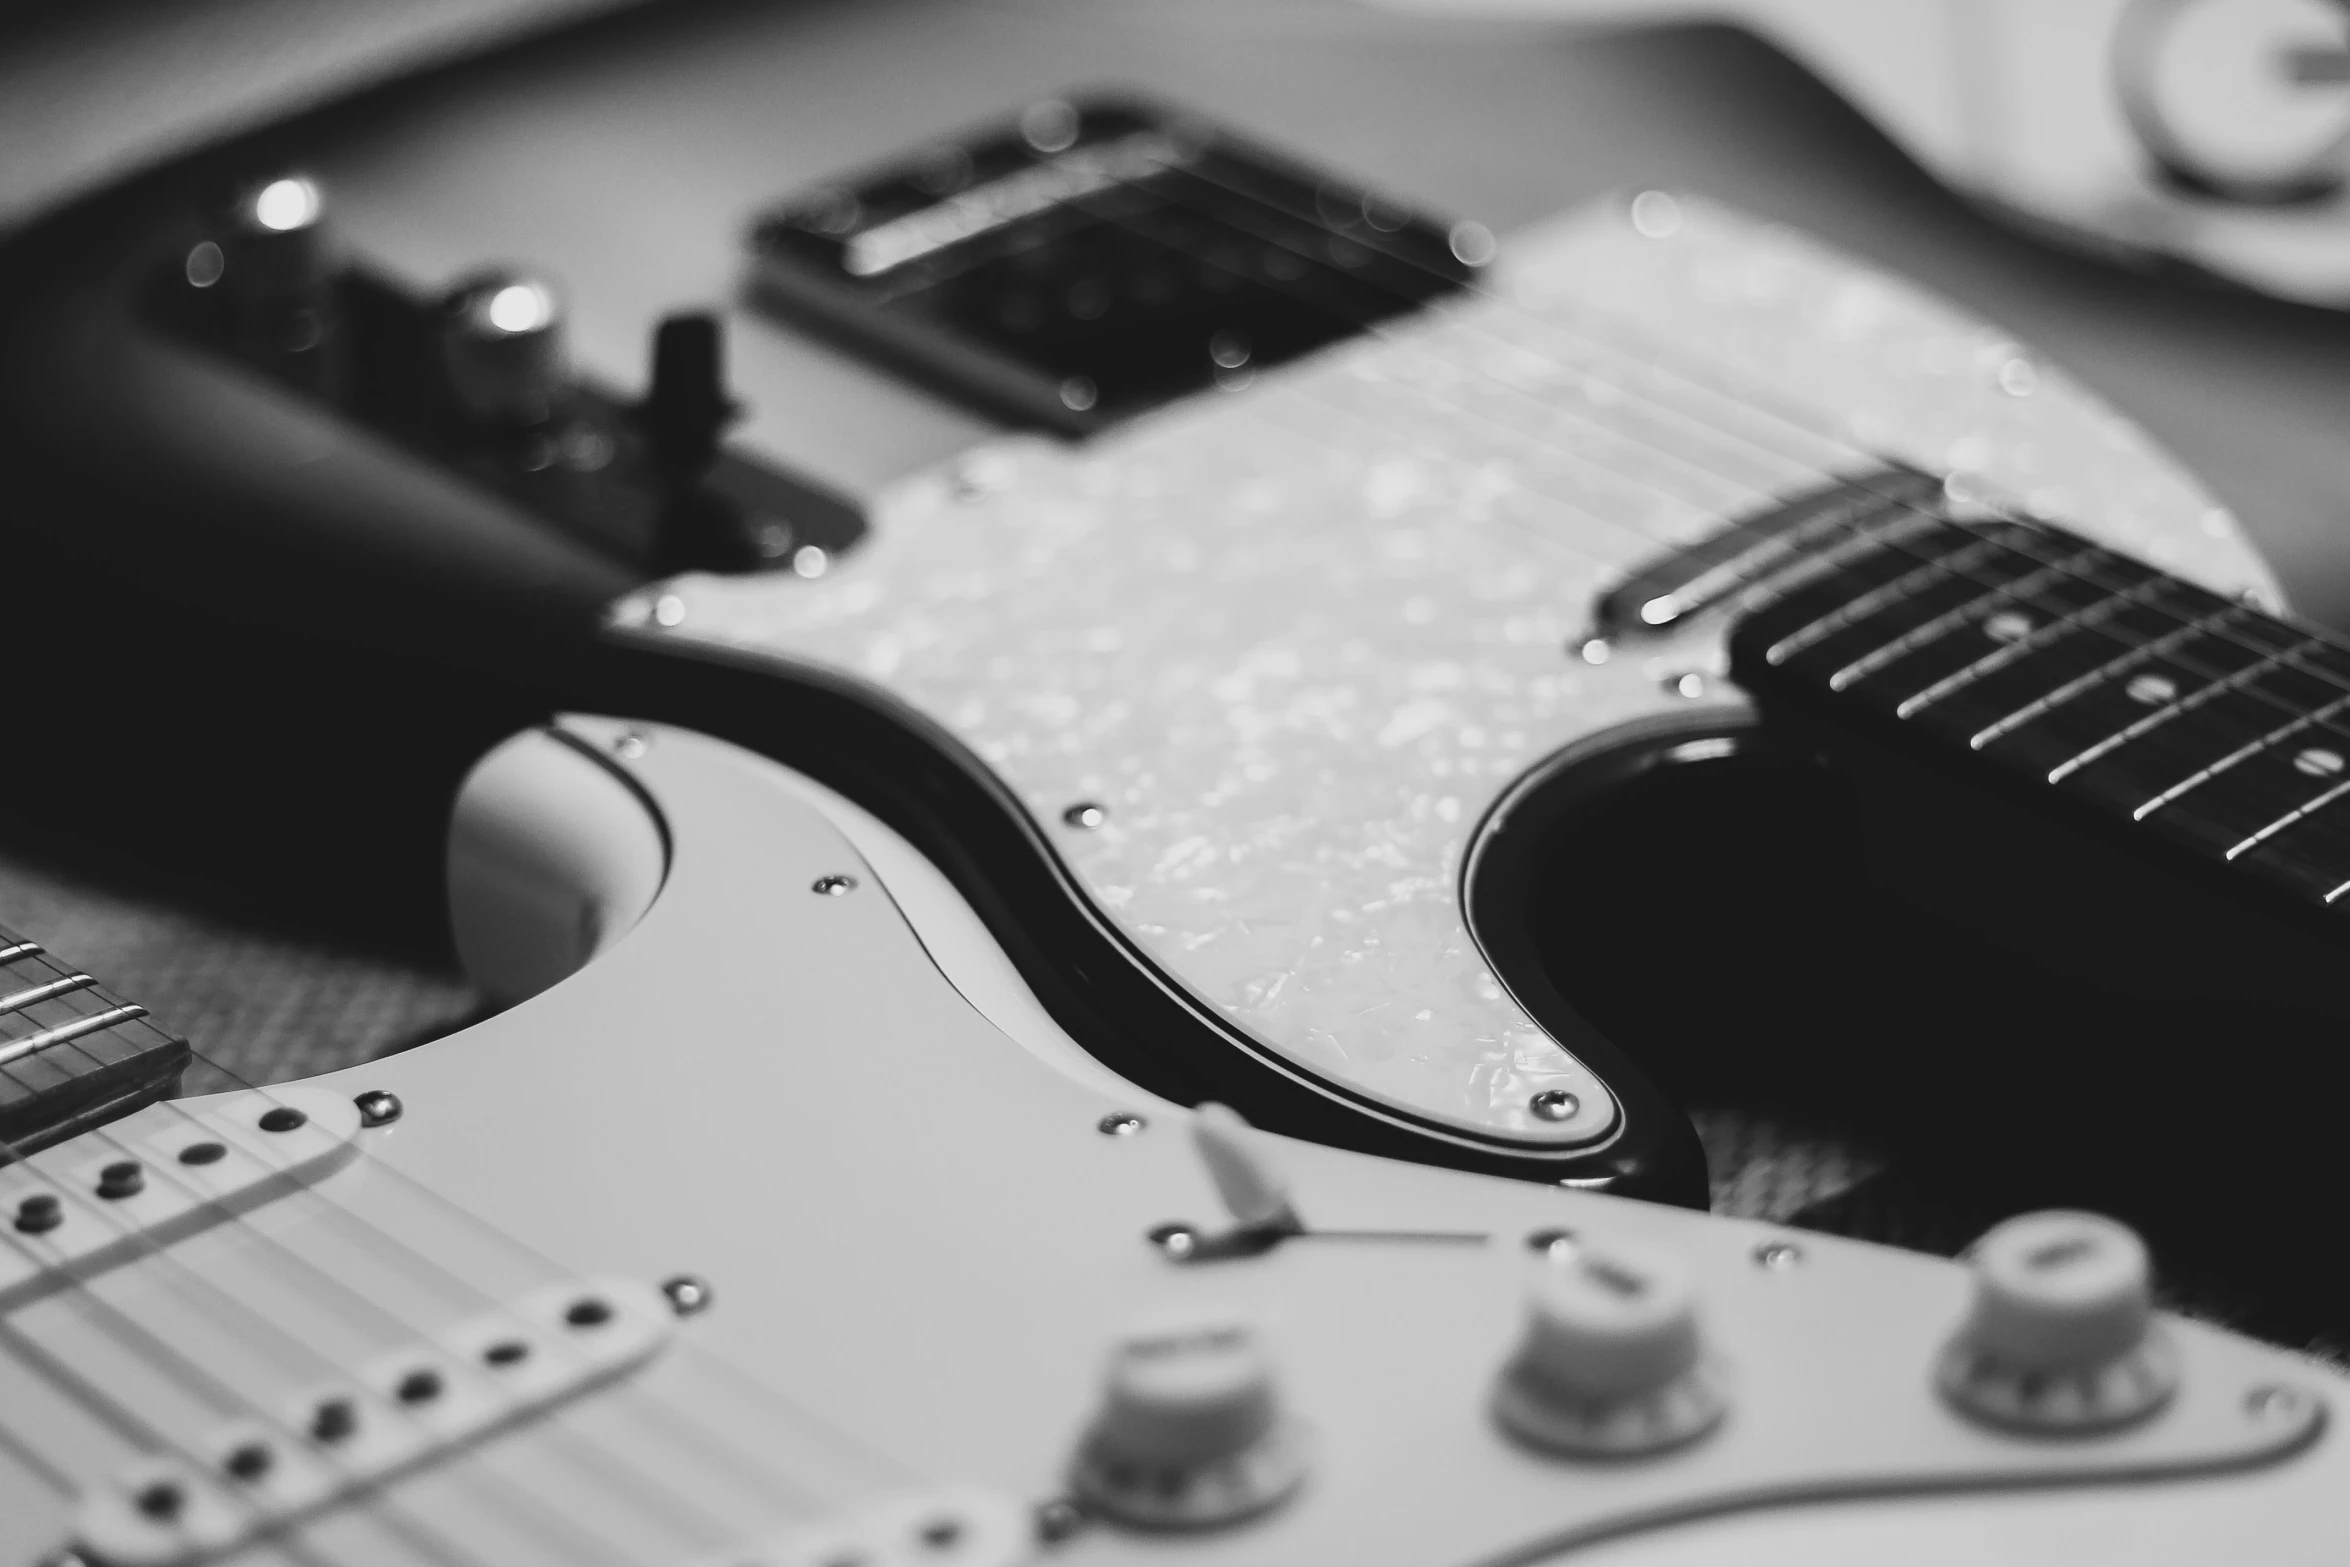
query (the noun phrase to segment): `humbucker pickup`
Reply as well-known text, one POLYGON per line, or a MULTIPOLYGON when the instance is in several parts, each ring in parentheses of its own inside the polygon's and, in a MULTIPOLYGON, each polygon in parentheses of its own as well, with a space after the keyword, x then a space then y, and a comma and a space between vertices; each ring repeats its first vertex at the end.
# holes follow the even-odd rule
POLYGON ((152 1023, 143 1007, 128 1003, 85 973, 58 961, 38 944, 0 926, 0 1165, 134 1110, 175 1091, 189 1059, 189 1043, 152 1023))

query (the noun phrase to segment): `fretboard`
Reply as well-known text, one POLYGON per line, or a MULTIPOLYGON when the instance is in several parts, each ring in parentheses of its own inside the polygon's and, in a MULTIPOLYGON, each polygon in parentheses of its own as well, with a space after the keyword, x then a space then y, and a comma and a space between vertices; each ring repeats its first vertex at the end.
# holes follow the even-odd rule
POLYGON ((2331 636, 2205 590, 2049 523, 1959 520, 1940 507, 1916 507, 1909 474, 1887 473, 1876 513, 1813 561, 1814 574, 1748 613, 1731 635, 1732 671, 1748 689, 1921 742, 1959 768, 1993 767, 2218 865, 2233 867, 2303 903, 2350 912, 2350 649, 2331 636))
POLYGON ((0 926, 0 1164, 108 1120, 173 1091, 190 1057, 187 1042, 154 1025, 142 1007, 123 1001, 89 975, 58 961, 40 946, 0 926))

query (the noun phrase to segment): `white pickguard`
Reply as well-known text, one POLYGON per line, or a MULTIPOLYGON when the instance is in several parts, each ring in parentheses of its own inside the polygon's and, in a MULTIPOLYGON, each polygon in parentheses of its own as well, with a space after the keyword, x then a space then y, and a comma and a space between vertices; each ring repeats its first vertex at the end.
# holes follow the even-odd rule
MULTIPOLYGON (((8 1319, 109 1389, 162 1442, 190 1442, 244 1405, 258 1410, 562 1279, 707 1277, 716 1304, 613 1386, 438 1459, 237 1562, 565 1567, 612 1562, 832 1567, 832 1557, 769 1557, 742 1543, 862 1510, 910 1486, 979 1484, 1017 1507, 1059 1494, 1110 1338, 1137 1313, 1210 1304, 1256 1319, 1275 1347, 1283 1400, 1314 1436, 1306 1487, 1255 1523, 1164 1537, 1097 1524, 1040 1561, 1251 1566, 1576 1562, 2322 1562, 2341 1539, 2348 1451, 2305 1400, 2338 1406, 2350 1384, 2323 1368, 2191 1322, 2169 1321, 2185 1366, 2176 1401, 2153 1420, 2091 1439, 2014 1438, 1961 1419, 1934 1394, 1932 1361, 1967 1309, 1965 1270, 1942 1260, 1669 1208, 1273 1141, 1300 1211, 1312 1227, 1483 1232, 1482 1245, 1303 1239, 1251 1260, 1180 1267, 1143 1240, 1162 1219, 1216 1220, 1216 1199, 1177 1110, 1060 1076, 987 1024, 930 963, 931 898, 903 911, 820 790, 745 752, 685 732, 644 730, 651 744, 626 765, 668 827, 669 874, 646 916, 576 976, 461 1035, 304 1085, 306 1095, 396 1091, 406 1113, 361 1135, 362 1158, 332 1179, 8 1319), (1516 1341, 1532 1233, 1562 1226, 1590 1245, 1636 1243, 1677 1256, 1696 1281, 1705 1334, 1730 1375, 1731 1412, 1713 1433, 1671 1455, 1600 1462, 1550 1458, 1513 1444, 1486 1412, 1494 1375, 1516 1341), (217 1384, 228 1411, 191 1400, 109 1330, 129 1319, 217 1384), (2264 1433, 2246 1399, 2272 1384, 2298 1390, 2305 1418, 2264 1433), (1135 1136, 1103 1136, 1102 1116, 1143 1111, 1135 1136), (857 875, 851 894, 816 896, 817 877, 857 875), (1764 1266, 1763 1246, 1794 1243, 1795 1266, 1764 1266)), ((0 1426, 70 1477, 103 1476, 127 1460, 123 1446, 13 1354, 0 1356, 0 1426)), ((0 1553, 27 1561, 64 1539, 75 1508, 0 1457, 0 1553)), ((608 745, 622 726, 581 722, 577 731, 608 745)))
MULTIPOLYGON (((1651 655, 1592 668, 1570 654, 1595 593, 1641 561, 1874 453, 1968 476, 2222 591, 2274 589, 2228 514, 2126 421, 1990 327, 1795 235, 1686 199, 1652 238, 1611 205, 1528 235, 1507 250, 1488 291, 1226 393, 1195 399, 1079 449, 1013 439, 895 487, 875 507, 871 540, 822 579, 686 577, 618 607, 618 625, 861 676, 940 723, 1012 786, 1101 912, 1201 1001, 1294 1063, 1434 1122, 1538 1144, 1585 1144, 1606 1134, 1613 1111, 1588 1070, 1530 1020, 1489 970, 1461 912, 1460 873, 1482 818, 1514 781, 1559 749, 1628 720, 1690 704, 1665 682, 1719 658, 1702 631, 1651 655), (1539 1121, 1527 1101, 1552 1087, 1577 1094, 1583 1111, 1564 1124, 1539 1121), (1735 398, 1819 419, 1822 434, 1732 404, 1735 398), (1078 801, 1107 807, 1098 831, 1063 825, 1078 801)), ((1716 681, 1700 700, 1740 702, 1716 681)))

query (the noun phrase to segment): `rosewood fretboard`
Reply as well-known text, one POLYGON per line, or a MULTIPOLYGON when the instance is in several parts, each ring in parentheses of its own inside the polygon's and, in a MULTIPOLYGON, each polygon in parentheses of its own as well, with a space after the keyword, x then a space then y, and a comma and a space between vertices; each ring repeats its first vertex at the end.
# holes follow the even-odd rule
POLYGON ((1862 506, 1847 533, 1812 556, 1809 575, 1747 613, 1731 635, 1732 670, 1757 695, 1787 699, 1945 751, 1955 764, 1995 767, 2218 865, 2234 867, 2306 903, 2350 912, 2350 649, 2329 635, 2214 594, 2043 521, 1955 519, 1944 507, 1917 505, 1917 476, 1896 471, 1843 488, 1883 501, 1862 506))

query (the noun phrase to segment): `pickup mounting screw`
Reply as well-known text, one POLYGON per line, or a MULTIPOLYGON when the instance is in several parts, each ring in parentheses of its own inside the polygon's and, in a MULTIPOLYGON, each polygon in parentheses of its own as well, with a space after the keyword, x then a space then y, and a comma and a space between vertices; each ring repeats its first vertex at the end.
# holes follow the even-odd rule
POLYGON ((1107 818, 1106 808, 1095 802, 1081 801, 1068 806, 1062 814, 1062 819, 1068 826, 1082 830, 1094 830, 1103 825, 1107 818))
POLYGON ((1102 1117, 1097 1123, 1097 1130, 1104 1135, 1123 1138, 1136 1135, 1146 1129, 1148 1123, 1143 1116, 1130 1112, 1113 1112, 1102 1117))
POLYGON ((369 1090, 356 1095, 354 1102, 366 1127, 379 1127, 399 1120, 404 1112, 404 1104, 396 1094, 382 1090, 369 1090))
POLYGON ((689 1317, 703 1312, 713 1303, 714 1295, 708 1282, 696 1275, 680 1274, 665 1281, 660 1288, 678 1317, 689 1317))
POLYGON ((1554 1089, 1540 1092, 1529 1098, 1529 1109, 1539 1119, 1555 1123, 1568 1121, 1578 1113, 1581 1107, 1579 1099, 1565 1090, 1554 1089))
POLYGON ((819 895, 831 897, 843 896, 854 890, 859 885, 853 876, 835 873, 819 877, 812 884, 812 890, 819 895))

